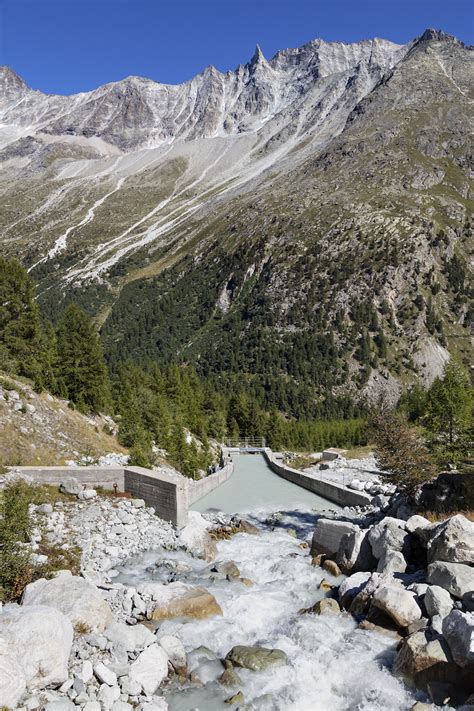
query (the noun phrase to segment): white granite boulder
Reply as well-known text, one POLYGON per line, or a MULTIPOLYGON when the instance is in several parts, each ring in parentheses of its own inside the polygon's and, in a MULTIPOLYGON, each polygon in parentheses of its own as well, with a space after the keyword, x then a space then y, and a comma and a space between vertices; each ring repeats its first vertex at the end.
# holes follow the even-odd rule
POLYGON ((449 614, 453 607, 453 602, 448 591, 441 587, 436 585, 431 585, 427 587, 424 597, 424 603, 428 616, 431 618, 437 615, 444 617, 449 614))
MULTIPOLYGON (((68 661, 73 639, 73 628, 67 617, 57 610, 43 605, 34 605, 27 607, 21 607, 17 605, 6 605, 0 613, 0 639, 9 647, 12 659, 16 664, 19 682, 23 685, 22 678, 29 689, 39 689, 62 683, 68 678, 68 661)), ((13 667, 5 664, 7 672, 7 687, 12 686, 8 680, 13 667)))
POLYGON ((146 695, 151 696, 154 694, 162 682, 168 676, 168 656, 162 647, 157 644, 153 644, 145 649, 132 664, 130 668, 129 676, 132 681, 138 682, 146 695))
POLYGON ((357 594, 361 592, 366 586, 371 577, 371 573, 367 572, 359 572, 351 575, 344 579, 338 589, 338 593, 340 604, 347 609, 350 605, 351 602, 357 594))
POLYGON ((445 640, 439 635, 434 634, 429 630, 424 629, 414 633, 405 638, 402 643, 395 660, 393 669, 396 674, 401 674, 409 679, 414 680, 418 674, 432 671, 433 677, 439 676, 441 668, 447 669, 452 660, 449 648, 445 640))
POLYGON ((184 546, 195 556, 209 561, 214 559, 217 553, 217 547, 215 542, 211 537, 208 530, 210 524, 196 511, 189 511, 188 516, 188 524, 180 531, 179 538, 180 544, 184 546))
POLYGON ((66 477, 60 484, 59 488, 60 492, 71 495, 77 496, 83 490, 83 486, 76 478, 72 477, 66 477))
POLYGON ((414 594, 400 587, 390 586, 383 586, 376 590, 372 601, 375 607, 379 608, 393 619, 398 626, 405 627, 420 619, 422 615, 421 610, 415 599, 414 594))
POLYGON ((388 549, 379 560, 377 566, 377 572, 382 573, 388 573, 392 574, 397 573, 405 573, 407 566, 406 560, 401 552, 396 550, 388 549))
POLYGON ((406 522, 402 520, 390 517, 386 517, 371 528, 368 535, 374 557, 378 560, 386 556, 389 551, 394 551, 403 552, 407 546, 409 535, 406 530, 406 522))
POLYGON ((81 626, 86 631, 102 631, 111 623, 112 619, 111 609, 100 593, 97 587, 83 578, 74 576, 68 571, 61 571, 57 576, 50 580, 40 579, 28 585, 25 589, 22 601, 22 606, 37 605, 46 605, 56 608, 66 615, 74 626, 81 626))
POLYGON ((473 664, 473 674, 474 672, 474 613, 469 612, 465 613, 458 610, 453 610, 443 619, 442 628, 443 635, 447 641, 454 659, 460 667, 467 667, 473 664))
POLYGON ((451 563, 461 563, 470 565, 474 565, 474 523, 470 521, 462 515, 458 514, 429 529, 430 534, 427 545, 428 562, 443 561, 451 563))
MULTIPOLYGON (((26 679, 15 656, 12 652, 10 645, 4 637, 0 637, 0 708, 4 707, 9 708, 16 708, 19 701, 26 689, 26 679)), ((1 633, 1 622, 0 624, 0 635, 1 633)))
POLYGON ((474 568, 461 563, 451 563, 444 561, 437 561, 428 565, 427 576, 428 583, 442 587, 457 598, 462 599, 464 595, 474 590, 474 568))
POLYGON ((171 635, 164 635, 158 639, 159 645, 163 648, 167 655, 170 662, 176 673, 185 676, 187 671, 187 658, 184 646, 180 639, 171 635))
POLYGON ((421 515, 415 514, 409 518, 406 522, 406 530, 410 533, 416 533, 416 531, 420 531, 426 528, 431 525, 430 521, 421 515))
POLYGON ((316 523, 312 539, 311 555, 322 554, 326 554, 330 555, 337 554, 343 535, 350 534, 360 531, 359 527, 352 523, 348 522, 326 519, 319 519, 316 523))
POLYGON ((345 534, 341 537, 337 553, 336 561, 343 573, 367 571, 373 570, 376 564, 368 538, 368 530, 363 530, 359 529, 345 534))
POLYGON ((128 652, 133 652, 143 649, 156 641, 153 633, 146 627, 142 624, 132 625, 132 626, 117 622, 113 622, 104 630, 104 635, 112 644, 122 646, 128 652))

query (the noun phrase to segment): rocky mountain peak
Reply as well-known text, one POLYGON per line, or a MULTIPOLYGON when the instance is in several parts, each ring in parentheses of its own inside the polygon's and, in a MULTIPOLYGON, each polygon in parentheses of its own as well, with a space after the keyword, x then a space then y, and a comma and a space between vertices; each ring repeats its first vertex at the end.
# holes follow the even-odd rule
POLYGON ((258 43, 257 42, 254 54, 251 59, 249 65, 250 67, 254 67, 260 64, 266 63, 266 59, 258 43))
POLYGON ((0 103, 4 103, 6 101, 13 100, 23 93, 28 90, 28 86, 20 76, 10 68, 6 66, 0 66, 0 103))
POLYGON ((447 33, 440 29, 427 28, 423 33, 416 41, 421 43, 422 42, 434 41, 443 42, 454 42, 458 44, 462 44, 459 40, 452 35, 447 33))

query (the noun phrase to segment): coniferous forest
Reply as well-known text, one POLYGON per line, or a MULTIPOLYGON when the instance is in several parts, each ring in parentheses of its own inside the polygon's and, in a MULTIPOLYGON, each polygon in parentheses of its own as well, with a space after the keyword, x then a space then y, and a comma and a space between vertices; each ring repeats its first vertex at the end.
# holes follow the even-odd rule
MULTIPOLYGON (((306 342, 299 343, 291 367, 295 374, 292 386, 273 375, 257 384, 242 370, 231 368, 226 372, 216 372, 207 367, 205 374, 170 354, 159 361, 146 357, 121 360, 117 350, 105 351, 102 339, 91 317, 76 304, 70 303, 54 325, 43 316, 34 297, 35 288, 25 269, 15 260, 8 261, 2 258, 0 262, 0 361, 2 370, 32 379, 38 391, 45 389, 70 401, 71 406, 85 413, 102 412, 112 415, 119 424, 119 442, 130 450, 131 461, 142 466, 153 466, 154 448, 165 450, 172 464, 192 478, 211 464, 216 455, 209 444, 210 440, 221 442, 227 437, 262 436, 273 449, 316 451, 328 446, 349 447, 367 444, 366 410, 346 397, 331 397, 309 408, 306 400, 298 397, 298 375, 304 367, 307 375, 316 356, 306 342)), ((461 366, 454 362, 446 369, 444 381, 438 378, 428 392, 417 386, 403 396, 399 406, 411 423, 427 427, 440 463, 460 460, 470 437, 472 404, 468 378, 461 366)), ((326 354, 328 364, 338 356, 330 339, 315 346, 318 353, 326 354)), ((383 350, 383 337, 381 333, 379 348, 383 350)), ((362 337, 360 358, 364 360, 362 337)))

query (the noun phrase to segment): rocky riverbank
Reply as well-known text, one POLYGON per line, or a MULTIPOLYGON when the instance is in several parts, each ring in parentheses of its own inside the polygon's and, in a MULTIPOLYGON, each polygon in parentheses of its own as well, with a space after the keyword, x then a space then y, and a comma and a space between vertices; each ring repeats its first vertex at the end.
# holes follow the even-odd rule
POLYGON ((62 548, 81 548, 81 576, 66 571, 28 585, 19 604, 5 604, 0 613, 0 706, 31 711, 128 711, 157 711, 198 708, 212 711, 232 705, 242 709, 312 711, 330 707, 341 711, 357 701, 360 708, 404 710, 429 700, 470 708, 474 656, 473 571, 474 525, 461 515, 435 525, 411 512, 399 501, 384 510, 361 511, 272 513, 253 520, 257 525, 223 514, 202 515, 190 511, 190 524, 178 533, 139 500, 106 498, 81 490, 75 499, 29 507, 35 524, 31 545, 37 564, 43 563, 38 552, 43 540, 62 548), (407 688, 384 670, 388 668, 408 683, 407 688), (360 683, 365 673, 373 679, 370 686, 360 683), (421 692, 409 692, 410 684, 421 692))
MULTIPOLYGON (((153 508, 146 507, 143 500, 97 496, 96 490, 84 489, 76 480, 68 479, 58 488, 73 497, 71 501, 30 505, 29 514, 33 522, 30 549, 34 566, 43 566, 48 560, 40 552, 43 543, 58 550, 81 549, 80 577, 67 570, 60 571, 51 579, 41 578, 26 586, 19 604, 4 604, 0 611, 0 708, 5 709, 67 711, 80 708, 86 711, 123 711, 134 708, 145 711, 162 711, 168 707, 164 698, 156 694, 162 681, 176 675, 179 679, 187 674, 186 654, 179 638, 169 636, 155 637, 156 621, 179 616, 199 619, 222 612, 214 597, 205 589, 173 580, 176 574, 188 570, 167 557, 167 552, 180 551, 189 556, 212 560, 216 553, 216 543, 207 531, 210 526, 199 514, 191 512, 189 525, 178 533, 171 525, 156 516, 153 508), (160 569, 165 572, 163 582, 146 582, 136 588, 115 582, 118 566, 146 552, 159 551, 160 569)), ((243 523, 235 521, 233 526, 225 525, 222 536, 242 529, 243 523)))
POLYGON ((361 627, 389 635, 398 641, 398 649, 392 671, 428 694, 434 704, 474 708, 474 524, 462 515, 455 515, 441 522, 432 523, 421 515, 412 515, 404 503, 381 512, 357 518, 340 516, 330 519, 319 518, 312 537, 311 550, 314 563, 335 574, 348 575, 338 587, 331 586, 331 594, 336 605, 336 611, 345 610, 355 617, 361 627))

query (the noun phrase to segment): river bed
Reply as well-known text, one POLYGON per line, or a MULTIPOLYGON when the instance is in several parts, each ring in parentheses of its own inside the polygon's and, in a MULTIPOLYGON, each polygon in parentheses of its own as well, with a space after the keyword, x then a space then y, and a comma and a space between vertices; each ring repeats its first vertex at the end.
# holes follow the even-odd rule
POLYGON ((178 688, 171 686, 163 691, 171 711, 224 711, 230 708, 251 709, 262 711, 401 711, 410 709, 417 697, 389 672, 395 653, 394 641, 385 635, 358 629, 355 620, 346 613, 336 616, 300 615, 298 610, 312 605, 325 594, 317 589, 322 578, 338 582, 320 568, 312 566, 308 549, 300 548, 302 540, 309 539, 313 528, 315 511, 337 507, 331 503, 280 478, 270 471, 261 457, 245 455, 235 458, 235 471, 232 478, 193 507, 203 512, 218 510, 243 513, 262 530, 258 535, 240 534, 219 542, 216 561, 235 561, 242 576, 254 582, 249 588, 237 580, 210 580, 209 564, 180 552, 152 552, 122 568, 120 580, 133 586, 150 579, 163 580, 166 573, 160 565, 153 567, 162 558, 179 562, 184 572, 178 572, 173 579, 204 586, 214 595, 223 611, 223 615, 201 620, 168 620, 159 624, 158 636, 170 634, 181 638, 187 652, 190 669, 195 671, 205 686, 186 684, 178 688), (237 669, 242 684, 234 689, 224 687, 216 681, 223 671, 220 661, 232 647, 238 644, 263 646, 282 649, 288 656, 289 664, 259 672, 237 669), (245 696, 245 706, 230 706, 224 701, 240 689, 245 696), (216 659, 206 659, 206 653, 192 652, 203 645, 215 653, 216 659), (285 529, 290 526, 298 532, 298 538, 291 536, 285 529), (275 511, 283 511, 282 516, 275 516, 275 511))

